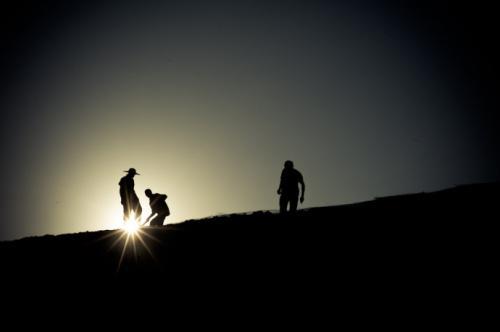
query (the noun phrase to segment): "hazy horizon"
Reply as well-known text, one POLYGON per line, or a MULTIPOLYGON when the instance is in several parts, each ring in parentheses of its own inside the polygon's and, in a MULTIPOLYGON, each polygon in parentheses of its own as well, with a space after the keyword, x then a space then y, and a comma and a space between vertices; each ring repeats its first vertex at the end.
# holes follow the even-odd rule
POLYGON ((292 1, 286 5, 280 2, 174 1, 74 2, 54 1, 45 6, 32 2, 30 11, 11 6, 9 20, 2 26, 6 41, 2 63, 4 91, 1 96, 2 118, 3 186, 0 191, 4 220, 0 228, 0 240, 39 234, 73 232, 113 228, 120 222, 121 208, 117 184, 127 168, 135 167, 141 175, 135 178, 136 189, 147 217, 149 209, 144 189, 167 194, 171 213, 167 223, 225 213, 277 209, 279 177, 284 161, 290 158, 303 174, 307 188, 303 207, 334 205, 372 199, 373 197, 443 189, 461 184, 499 180, 499 163, 495 151, 498 143, 496 107, 495 63, 488 42, 497 30, 484 30, 478 10, 469 12, 449 2, 410 2, 403 6, 393 1, 292 1), (482 36, 471 39, 468 28, 482 36), (465 26, 468 17, 476 26, 465 26))

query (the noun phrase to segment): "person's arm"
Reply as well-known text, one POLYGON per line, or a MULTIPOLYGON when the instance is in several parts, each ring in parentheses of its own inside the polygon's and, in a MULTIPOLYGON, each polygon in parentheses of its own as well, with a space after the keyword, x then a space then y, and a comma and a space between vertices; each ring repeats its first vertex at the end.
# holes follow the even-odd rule
POLYGON ((303 203, 304 201, 305 187, 305 183, 303 179, 303 177, 301 174, 299 182, 301 185, 301 192, 300 203, 303 203))
POLYGON ((146 221, 142 224, 145 225, 149 222, 151 218, 154 218, 152 217, 156 215, 155 211, 154 213, 153 211, 146 219, 146 221))
POLYGON ((283 174, 282 172, 280 179, 280 182, 279 187, 277 191, 277 194, 280 195, 281 195, 282 191, 282 190, 283 174))

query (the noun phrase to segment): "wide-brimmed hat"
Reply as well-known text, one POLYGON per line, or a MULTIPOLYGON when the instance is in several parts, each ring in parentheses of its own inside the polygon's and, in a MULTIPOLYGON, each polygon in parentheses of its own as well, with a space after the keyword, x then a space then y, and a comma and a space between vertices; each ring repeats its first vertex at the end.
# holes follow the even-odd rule
POLYGON ((123 171, 128 173, 130 174, 137 175, 141 175, 138 173, 137 172, 135 168, 130 168, 129 170, 123 171))

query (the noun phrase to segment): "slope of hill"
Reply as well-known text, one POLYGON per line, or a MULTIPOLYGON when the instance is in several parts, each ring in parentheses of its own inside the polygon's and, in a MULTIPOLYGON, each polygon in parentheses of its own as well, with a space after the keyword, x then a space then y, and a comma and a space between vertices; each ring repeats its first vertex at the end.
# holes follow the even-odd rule
POLYGON ((382 294, 388 290, 405 289, 406 296, 432 290, 452 297, 457 296, 456 288, 464 290, 464 283, 489 279, 495 261, 493 231, 499 216, 500 184, 479 184, 458 187, 437 192, 387 197, 356 204, 300 210, 296 215, 279 215, 268 212, 219 216, 203 220, 193 220, 160 228, 143 228, 139 236, 131 237, 125 247, 127 235, 119 230, 36 237, 0 243, 0 256, 2 276, 5 282, 21 282, 26 279, 31 284, 55 284, 84 279, 86 283, 118 282, 130 280, 141 283, 195 285, 200 288, 213 287, 237 288, 248 281, 255 287, 320 293, 339 292, 357 294, 370 292, 382 294))

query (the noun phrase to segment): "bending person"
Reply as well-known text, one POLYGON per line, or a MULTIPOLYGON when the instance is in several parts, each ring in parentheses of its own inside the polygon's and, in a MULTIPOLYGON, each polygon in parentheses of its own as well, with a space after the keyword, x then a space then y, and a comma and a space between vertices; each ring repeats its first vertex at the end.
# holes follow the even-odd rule
POLYGON ((164 221, 166 217, 170 215, 170 211, 168 206, 166 202, 167 196, 166 194, 152 193, 151 189, 146 189, 145 192, 146 196, 150 199, 151 214, 145 221, 144 225, 150 222, 150 226, 163 226, 164 221))

